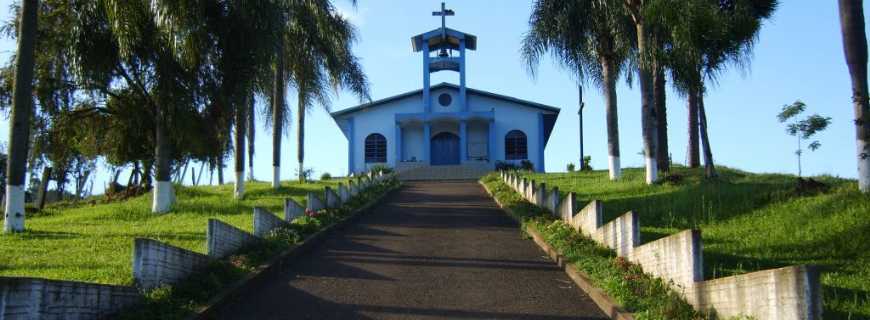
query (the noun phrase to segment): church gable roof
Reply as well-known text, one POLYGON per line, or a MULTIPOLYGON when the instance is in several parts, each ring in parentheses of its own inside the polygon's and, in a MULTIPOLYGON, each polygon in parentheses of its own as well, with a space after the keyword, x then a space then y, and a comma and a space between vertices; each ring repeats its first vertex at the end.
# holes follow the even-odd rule
MULTIPOLYGON (((422 95, 422 89, 411 91, 363 104, 349 108, 330 113, 334 117, 338 117, 364 110, 373 108, 401 99, 417 95, 422 95)), ((476 89, 467 88, 468 93, 514 103, 550 112, 559 113, 559 108, 530 101, 516 98, 476 89)), ((448 83, 441 83, 430 87, 432 91, 445 88, 449 88, 459 90, 459 86, 448 83)))

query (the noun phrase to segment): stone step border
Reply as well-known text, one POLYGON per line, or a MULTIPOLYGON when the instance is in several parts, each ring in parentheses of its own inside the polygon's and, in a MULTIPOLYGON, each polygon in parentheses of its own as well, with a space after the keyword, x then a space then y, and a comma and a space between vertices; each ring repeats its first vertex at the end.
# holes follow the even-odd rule
POLYGON ((527 201, 551 212, 578 231, 599 243, 616 251, 617 255, 641 266, 645 272, 666 281, 691 304, 697 309, 706 311, 715 310, 719 317, 732 317, 749 316, 759 320, 821 319, 823 310, 819 270, 813 266, 794 266, 753 272, 705 281, 703 277, 703 254, 700 230, 687 230, 641 245, 639 216, 632 211, 607 223, 603 223, 603 204, 595 199, 582 209, 578 209, 575 193, 569 193, 563 201, 557 187, 547 191, 546 185, 520 176, 515 173, 499 172, 501 180, 522 196, 527 201))
POLYGON ((515 214, 512 210, 501 203, 483 182, 478 182, 502 210, 507 212, 509 217, 519 224, 523 231, 530 235, 535 243, 560 267, 561 267, 578 288, 585 292, 601 310, 609 317, 616 320, 635 320, 634 315, 628 312, 603 290, 594 285, 587 274, 575 268, 572 264, 566 263, 564 258, 558 251, 551 247, 535 229, 530 227, 526 228, 522 228, 522 222, 515 218, 515 214))
POLYGON ((216 318, 216 309, 230 302, 262 284, 272 276, 279 272, 286 266, 295 262, 302 256, 321 243, 329 236, 356 222, 363 216, 371 212, 373 208, 396 191, 401 188, 401 183, 397 185, 361 207, 349 216, 309 236, 301 242, 277 255, 261 265, 241 279, 228 286, 209 301, 205 306, 198 309, 196 314, 187 319, 193 320, 198 319, 211 319, 216 318))
MULTIPOLYGON (((134 250, 132 262, 135 286, 111 285, 84 282, 24 277, 0 277, 0 320, 11 319, 69 318, 82 319, 101 319, 112 315, 126 308, 142 302, 144 298, 142 291, 164 284, 179 282, 215 257, 169 245, 153 239, 137 238, 133 241, 134 250)), ((242 237, 246 243, 260 238, 221 222, 213 219, 208 222, 211 231, 206 243, 217 243, 216 239, 226 236, 228 231, 235 237, 242 237)), ((348 193, 352 197, 370 187, 396 177, 394 174, 371 173, 352 179, 348 182, 351 187, 348 193)), ((303 214, 298 203, 288 198, 285 202, 285 217, 290 220, 303 214)), ((309 247, 307 241, 315 240, 323 236, 322 230, 306 239, 306 243, 296 247, 309 247)), ((269 226, 276 227, 274 222, 260 222, 259 227, 269 226)), ((265 233, 271 231, 258 229, 258 222, 254 221, 255 229, 265 233)), ((254 218, 265 218, 254 209, 254 218)), ((377 201, 365 205, 363 209, 367 210, 377 201)), ((338 198, 339 204, 345 202, 338 198)), ((334 229, 336 224, 327 228, 334 229)), ((359 215, 361 208, 354 216, 359 215)), ((386 193, 377 199, 382 199, 386 193)))

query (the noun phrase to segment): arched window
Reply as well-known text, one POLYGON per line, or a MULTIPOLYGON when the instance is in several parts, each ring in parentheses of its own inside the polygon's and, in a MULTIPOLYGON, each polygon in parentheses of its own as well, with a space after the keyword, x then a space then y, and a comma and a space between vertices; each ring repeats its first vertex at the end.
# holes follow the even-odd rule
POLYGON ((365 142, 365 163, 383 163, 387 162, 387 142, 384 136, 378 133, 374 133, 366 137, 365 142))
POLYGON ((517 130, 511 130, 505 137, 505 160, 523 160, 528 159, 527 142, 527 138, 525 134, 521 131, 517 130))

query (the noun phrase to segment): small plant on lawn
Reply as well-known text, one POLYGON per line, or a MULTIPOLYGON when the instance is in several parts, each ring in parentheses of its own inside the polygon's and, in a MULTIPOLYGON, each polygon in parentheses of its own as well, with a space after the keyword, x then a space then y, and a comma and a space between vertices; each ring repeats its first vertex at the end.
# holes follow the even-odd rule
POLYGON ((325 173, 321 174, 320 180, 323 181, 327 181, 332 179, 332 177, 330 173, 328 172, 323 172, 325 173))
POLYGON ((573 163, 568 163, 567 166, 567 172, 571 173, 575 172, 575 164, 573 163))
POLYGON ((303 179, 303 180, 299 182, 304 182, 309 181, 314 173, 314 169, 308 168, 304 169, 302 173, 300 175, 298 167, 296 170, 295 168, 295 176, 301 176, 303 179))
MULTIPOLYGON (((796 120, 793 122, 787 123, 786 130, 788 134, 797 138, 797 149, 795 153, 797 157, 798 171, 798 177, 802 176, 801 158, 803 153, 804 141, 810 139, 816 134, 825 130, 831 123, 831 118, 813 114, 802 120, 796 120)), ((806 110, 806 104, 799 100, 792 104, 783 106, 782 110, 777 117, 780 123, 784 123, 798 116, 806 110)), ((806 148, 812 151, 817 150, 821 145, 820 141, 816 140, 809 143, 806 148)))
POLYGON ((583 159, 583 164, 582 171, 592 171, 594 170, 591 165, 591 156, 585 156, 583 159))

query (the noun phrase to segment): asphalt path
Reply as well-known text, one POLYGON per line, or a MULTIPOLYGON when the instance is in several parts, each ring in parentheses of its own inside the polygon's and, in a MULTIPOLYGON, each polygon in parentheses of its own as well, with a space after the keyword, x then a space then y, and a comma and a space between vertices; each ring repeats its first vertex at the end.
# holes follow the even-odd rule
POLYGON ((417 182, 406 184, 356 223, 333 235, 259 287, 216 310, 216 315, 224 319, 599 319, 607 319, 597 306, 531 241, 524 238, 516 224, 502 212, 477 182, 417 182))

